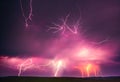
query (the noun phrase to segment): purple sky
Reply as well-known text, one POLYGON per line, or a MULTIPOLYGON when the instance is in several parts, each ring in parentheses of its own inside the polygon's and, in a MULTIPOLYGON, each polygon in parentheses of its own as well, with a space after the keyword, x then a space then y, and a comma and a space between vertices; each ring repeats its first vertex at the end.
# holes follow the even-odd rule
MULTIPOLYGON (((69 14, 70 14, 68 22, 71 24, 75 22, 80 18, 80 22, 81 22, 80 26, 83 27, 78 31, 80 34, 82 29, 82 36, 84 36, 84 40, 88 42, 98 42, 108 38, 108 41, 97 46, 100 47, 106 46, 108 47, 106 48, 111 50, 109 55, 113 54, 112 55, 112 56, 109 60, 109 62, 101 63, 100 64, 103 76, 118 75, 120 75, 120 42, 120 11, 120 1, 118 0, 33 0, 32 5, 33 12, 32 21, 29 21, 30 26, 30 29, 26 31, 25 28, 25 23, 24 18, 22 15, 22 13, 20 5, 20 0, 2 0, 0 1, 1 9, 1 17, 0 36, 0 57, 4 56, 13 57, 27 58, 32 57, 38 57, 52 59, 56 54, 52 53, 48 51, 51 47, 54 47, 56 48, 56 46, 52 46, 52 43, 54 43, 55 40, 59 40, 61 37, 59 33, 54 34, 52 30, 48 31, 47 31, 50 26, 53 26, 53 23, 61 24, 60 23, 59 19, 64 18, 69 14)), ((13 75, 16 76, 19 70, 15 70, 4 65, 2 59, 0 61, 0 76, 9 76, 13 75)), ((66 42, 63 42, 63 38, 60 43, 61 45, 65 45, 58 49, 67 49, 73 46, 73 39, 69 38, 66 42), (71 44, 70 45, 66 46, 67 43, 71 44)), ((22 75, 28 75, 32 76, 36 75, 41 76, 51 76, 51 72, 47 73, 43 72, 35 72, 27 71, 22 75)), ((28 16, 29 12, 29 0, 22 0, 22 4, 24 11, 25 15, 28 16)), ((79 76, 79 75, 78 71, 74 70, 68 71, 64 71, 61 76, 79 76)), ((80 37, 81 40, 81 36, 76 36, 80 37)))

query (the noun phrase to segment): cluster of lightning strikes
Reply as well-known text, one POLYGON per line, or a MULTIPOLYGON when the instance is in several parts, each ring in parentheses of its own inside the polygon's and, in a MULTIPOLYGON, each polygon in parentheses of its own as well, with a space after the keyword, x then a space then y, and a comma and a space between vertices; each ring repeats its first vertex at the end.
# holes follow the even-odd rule
POLYGON ((98 76, 96 75, 101 73, 100 72, 100 71, 98 66, 91 63, 86 64, 82 65, 82 68, 81 65, 79 66, 74 67, 79 70, 80 70, 82 78, 83 77, 90 77, 90 75, 98 76))
MULTIPOLYGON (((53 52, 56 52, 56 49, 60 52, 58 53, 53 53, 55 54, 54 58, 50 59, 49 58, 35 57, 34 56, 29 58, 11 57, 0 57, 0 61, 5 65, 7 64, 10 68, 14 68, 14 69, 18 70, 18 74, 16 75, 20 76, 23 75, 24 72, 29 70, 32 71, 36 70, 37 71, 50 71, 52 76, 56 77, 60 76, 65 69, 68 70, 76 70, 80 72, 80 76, 83 77, 100 76, 101 74, 101 72, 99 64, 101 64, 103 62, 108 61, 111 56, 110 53, 113 53, 108 49, 104 49, 104 47, 95 47, 91 44, 90 44, 86 41, 87 42, 83 42, 76 40, 75 39, 72 43, 73 48, 69 48, 69 46, 67 49, 63 47, 62 49, 58 48, 59 46, 63 45, 68 46, 68 44, 64 44, 64 43, 66 40, 68 41, 72 39, 72 36, 66 38, 68 39, 64 39, 62 38, 66 36, 62 36, 62 37, 56 39, 60 39, 59 42, 60 43, 56 45, 56 44, 50 47, 51 48, 55 46, 55 51, 53 52), (60 41, 63 40, 63 42, 60 41), (56 55, 57 54, 59 55, 56 55)), ((65 25, 57 25, 61 28, 64 27, 64 29, 62 29, 64 33, 65 34, 74 33, 66 23, 63 24, 65 25), (66 32, 65 30, 66 28, 69 29, 69 32, 66 32)), ((78 26, 74 25, 76 26, 72 27, 77 29, 80 26, 76 25, 78 26)), ((105 39, 104 41, 100 41, 102 42, 106 41, 105 39)), ((64 20, 67 21, 67 18, 64 20)), ((48 46, 48 50, 49 52, 49 48, 48 46)), ((79 38, 78 35, 77 38, 79 38)), ((79 39, 82 40, 82 38, 79 39)), ((47 48, 46 51, 47 53, 47 48)), ((54 44, 54 41, 53 42, 54 44)))
MULTIPOLYGON (((59 75, 59 72, 61 68, 63 65, 63 61, 61 60, 55 61, 57 60, 52 60, 54 61, 49 61, 47 64, 39 65, 39 70, 41 66, 42 67, 46 67, 50 66, 54 67, 55 71, 54 69, 54 75, 55 77, 59 75)), ((18 66, 19 72, 18 71, 18 76, 20 76, 23 70, 24 71, 28 69, 33 68, 33 65, 35 69, 37 67, 35 66, 34 65, 32 58, 29 59, 27 59, 18 66)))
MULTIPOLYGON (((29 6, 30 10, 28 16, 26 16, 24 11, 25 11, 22 4, 22 0, 20 0, 20 4, 22 13, 23 16, 25 21, 25 25, 26 29, 28 28, 29 24, 28 25, 29 21, 32 21, 32 14, 33 16, 32 9, 32 0, 29 0, 29 6)), ((25 0, 23 0, 23 1, 24 1, 25 0)))
MULTIPOLYGON (((65 70, 65 69, 69 71, 76 70, 80 72, 80 76, 83 77, 99 76, 101 75, 100 64, 109 61, 110 58, 114 56, 109 54, 114 54, 113 51, 108 48, 104 47, 104 45, 100 46, 101 47, 97 47, 95 46, 107 41, 107 39, 104 40, 94 44, 96 44, 96 45, 90 44, 89 41, 84 39, 82 35, 78 34, 81 32, 78 32, 78 28, 80 28, 80 21, 78 21, 74 24, 72 24, 72 25, 68 23, 68 19, 69 15, 68 15, 64 18, 66 19, 62 19, 62 24, 54 24, 54 26, 49 28, 50 31, 51 29, 54 33, 58 33, 57 32, 61 34, 62 33, 62 36, 61 36, 55 39, 58 40, 59 45, 58 43, 57 46, 53 40, 53 44, 49 47, 48 45, 46 48, 46 52, 53 52, 54 56, 55 57, 51 58, 33 57, 24 58, 18 57, 0 57, 0 66, 1 64, 1 63, 8 66, 9 67, 18 70, 18 76, 21 76, 23 73, 24 72, 28 70, 32 71, 36 71, 35 70, 39 72, 40 71, 51 72, 51 76, 52 75, 55 77, 62 75, 62 74, 65 70), (73 40, 73 36, 80 39, 78 40, 73 40), (65 37, 63 34, 67 35, 69 36, 68 37, 65 37), (74 35, 72 36, 68 34, 72 34, 71 33, 74 35), (71 42, 69 45, 68 42, 71 42), (81 41, 84 40, 84 42, 81 41), (49 50, 50 48, 51 50, 51 51, 49 50)), ((25 24, 26 28, 30 25, 28 23, 29 19, 30 21, 32 20, 31 15, 32 17, 32 0, 29 0, 30 4, 29 3, 30 9, 28 16, 25 15, 23 7, 22 0, 20 0, 21 8, 23 16, 25 20, 25 24)), ((59 34, 57 35, 59 36, 59 34)))
MULTIPOLYGON (((55 53, 55 58, 51 59, 49 59, 38 57, 24 58, 12 57, 14 58, 6 57, 1 57, 0 60, 2 60, 3 63, 7 63, 6 64, 11 66, 11 68, 18 69, 18 76, 21 76, 25 71, 29 70, 34 71, 32 70, 43 71, 49 71, 53 72, 51 74, 55 77, 60 76, 60 75, 64 69, 73 70, 71 69, 78 70, 80 72, 81 76, 82 77, 99 76, 100 74, 100 68, 99 64, 104 61, 105 62, 111 56, 108 54, 112 53, 108 50, 106 50, 103 48, 104 49, 97 47, 99 48, 92 46, 93 45, 87 43, 87 40, 86 42, 82 42, 77 40, 77 41, 75 40, 72 42, 73 48, 69 48, 69 47, 66 49, 66 48, 61 49, 57 48, 62 45, 69 46, 68 45, 63 43, 65 42, 64 40, 68 41, 72 39, 72 36, 68 37, 66 38, 68 39, 64 39, 60 37, 59 39, 61 39, 59 43, 58 45, 55 45, 55 48, 59 50, 56 50, 60 52, 60 53, 55 53), (61 53, 65 50, 67 52, 61 53), (56 55, 56 54, 60 54, 61 55, 56 55), (61 41, 62 39, 63 41, 62 43, 61 41), (61 56, 60 58, 58 57, 61 56), (97 63, 98 62, 100 63, 97 63)), ((63 22, 63 23, 64 24, 60 25, 55 24, 56 27, 50 27, 50 29, 54 29, 58 30, 54 32, 63 31, 59 33, 62 33, 66 34, 72 33, 73 35, 78 33, 79 23, 80 22, 78 22, 71 27, 66 23, 68 19, 68 15, 63 22), (66 32, 67 28, 69 30, 66 32), (71 29, 74 28, 74 30, 71 29)), ((30 19, 31 13, 30 15, 26 20, 30 19)), ((105 40, 98 43, 99 44, 103 42, 107 40, 105 40)), ((81 40, 83 39, 81 38, 80 38, 81 40)), ((62 37, 64 37, 63 35, 62 37)), ((79 38, 78 36, 77 38, 79 38)), ((55 50, 54 52, 56 52, 55 50)), ((54 44, 54 41, 53 42, 54 44)), ((54 48, 54 45, 53 46, 54 48)), ((52 49, 52 46, 51 47, 52 49)))

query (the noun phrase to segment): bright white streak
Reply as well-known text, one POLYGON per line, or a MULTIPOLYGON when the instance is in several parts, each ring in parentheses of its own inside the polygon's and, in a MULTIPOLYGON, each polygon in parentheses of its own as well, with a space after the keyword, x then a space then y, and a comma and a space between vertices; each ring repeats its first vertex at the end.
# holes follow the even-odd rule
POLYGON ((57 76, 60 69, 63 63, 61 62, 63 61, 58 61, 55 66, 57 66, 56 69, 55 73, 54 74, 55 78, 57 76))

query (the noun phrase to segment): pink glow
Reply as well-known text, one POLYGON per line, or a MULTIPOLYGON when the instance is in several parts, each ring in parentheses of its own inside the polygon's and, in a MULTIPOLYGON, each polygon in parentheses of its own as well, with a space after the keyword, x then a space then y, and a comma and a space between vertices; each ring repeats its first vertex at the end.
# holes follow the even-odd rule
MULTIPOLYGON (((47 42, 46 43, 44 47, 45 47, 43 51, 45 52, 46 57, 41 57, 41 55, 36 57, 33 55, 30 57, 25 58, 17 57, 0 57, 1 64, 4 64, 5 67, 8 67, 15 70, 18 70, 18 76, 21 76, 24 72, 28 70, 33 71, 35 70, 39 72, 40 71, 44 71, 51 72, 51 75, 56 77, 61 75, 64 70, 69 70, 69 71, 75 68, 77 68, 73 70, 80 70, 83 77, 85 76, 90 77, 91 75, 91 73, 95 76, 99 75, 97 74, 100 70, 100 68, 99 64, 105 63, 111 61, 110 59, 116 56, 114 54, 117 46, 115 46, 110 47, 110 45, 114 45, 114 43, 108 43, 104 45, 101 45, 99 44, 104 43, 104 41, 98 42, 98 44, 94 45, 88 40, 84 39, 84 36, 78 32, 78 28, 80 28, 78 20, 77 23, 73 24, 72 27, 68 24, 67 25, 68 15, 63 22, 63 24, 61 25, 57 25, 53 28, 53 27, 49 29, 55 29, 58 30, 53 32, 55 33, 61 31, 59 34, 59 36, 55 39, 50 40, 47 42), (52 56, 50 59, 49 56, 52 56), (73 29, 75 30, 72 30, 73 29)), ((29 16, 26 20, 30 19, 29 16)), ((33 0, 29 0, 31 1, 33 0)), ((30 15, 31 17, 31 14, 30 15)))

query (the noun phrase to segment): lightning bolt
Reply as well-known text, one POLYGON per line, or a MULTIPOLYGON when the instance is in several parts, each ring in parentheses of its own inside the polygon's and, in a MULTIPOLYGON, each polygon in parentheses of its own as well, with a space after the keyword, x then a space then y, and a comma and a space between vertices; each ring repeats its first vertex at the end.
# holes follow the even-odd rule
POLYGON ((29 25, 28 22, 28 21, 32 21, 32 17, 33 15, 32 10, 33 12, 32 5, 32 0, 29 0, 29 4, 30 10, 28 16, 25 16, 25 14, 22 3, 22 0, 20 0, 20 4, 22 13, 23 16, 25 21, 25 25, 26 29, 27 29, 29 25))
POLYGON ((32 67, 32 59, 28 59, 26 60, 21 64, 19 65, 19 69, 18 76, 20 76, 22 72, 22 69, 24 71, 32 67))
POLYGON ((80 25, 79 21, 78 21, 74 24, 70 26, 70 25, 67 24, 67 22, 69 15, 68 15, 64 18, 66 19, 61 19, 62 23, 63 24, 57 24, 53 23, 54 25, 54 26, 49 28, 48 30, 52 30, 50 29, 57 30, 52 33, 56 33, 60 31, 63 33, 61 34, 64 34, 66 30, 70 31, 71 33, 76 34, 78 33, 78 29, 80 25))
POLYGON ((61 67, 63 63, 62 61, 58 61, 56 64, 56 70, 54 74, 55 77, 58 76, 58 73, 61 68, 61 67))

